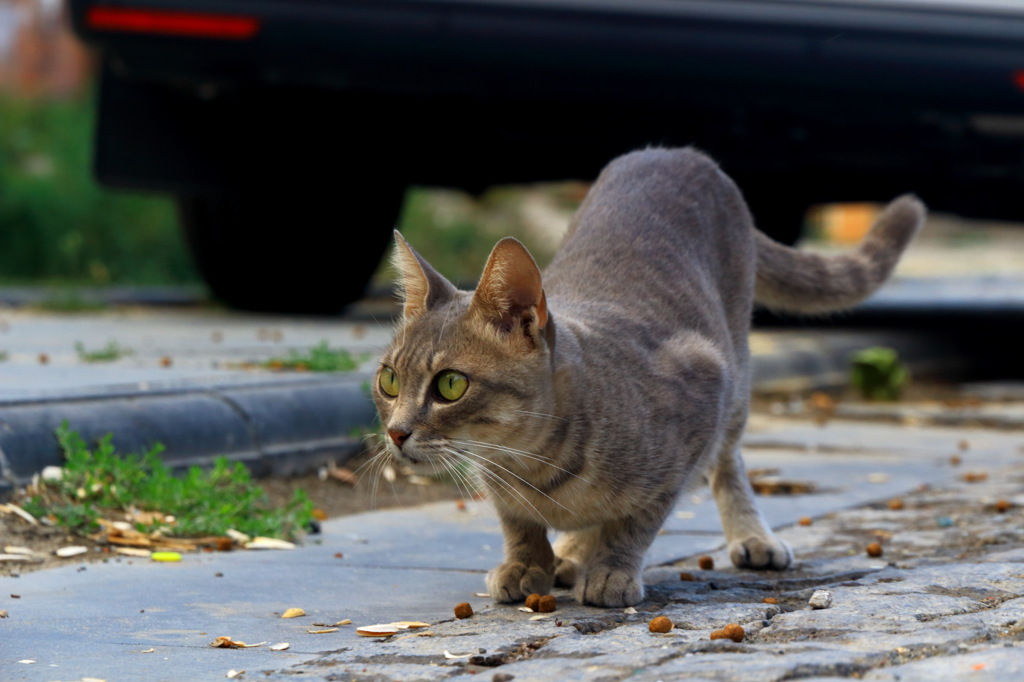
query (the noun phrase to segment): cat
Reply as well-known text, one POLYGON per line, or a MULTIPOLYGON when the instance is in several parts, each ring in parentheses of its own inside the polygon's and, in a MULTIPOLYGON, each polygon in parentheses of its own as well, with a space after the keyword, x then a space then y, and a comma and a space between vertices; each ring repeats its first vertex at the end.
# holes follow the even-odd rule
POLYGON ((730 558, 738 568, 784 569, 794 560, 790 548, 773 534, 758 510, 737 446, 747 418, 750 386, 748 336, 754 302, 782 311, 817 314, 849 308, 881 286, 924 219, 924 205, 908 194, 891 202, 856 251, 829 257, 802 252, 773 241, 756 229, 739 190, 710 157, 692 148, 651 148, 618 157, 603 170, 572 220, 561 247, 543 275, 524 245, 512 238, 501 239, 490 254, 475 292, 460 291, 430 266, 397 232, 394 260, 404 293, 399 330, 383 355, 373 386, 387 451, 397 461, 425 474, 448 472, 468 489, 473 468, 497 509, 504 537, 504 560, 485 579, 491 598, 507 603, 550 592, 554 584, 571 587, 578 602, 605 607, 631 606, 644 600, 643 557, 681 491, 706 479, 718 505, 730 558), (553 548, 548 539, 549 528, 562 531, 553 548))

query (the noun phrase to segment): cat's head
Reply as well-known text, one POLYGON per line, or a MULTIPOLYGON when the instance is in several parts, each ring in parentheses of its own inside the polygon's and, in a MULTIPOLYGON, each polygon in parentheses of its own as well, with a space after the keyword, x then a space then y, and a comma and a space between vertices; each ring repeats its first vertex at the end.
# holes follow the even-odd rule
POLYGON ((507 237, 493 248, 475 292, 460 291, 436 271, 396 233, 394 262, 404 290, 403 315, 392 343, 384 353, 373 383, 373 397, 380 415, 386 446, 398 461, 424 473, 438 473, 454 464, 468 465, 485 456, 495 462, 513 453, 499 448, 524 448, 546 425, 534 415, 549 413, 552 401, 550 358, 553 341, 553 324, 549 318, 539 270, 531 255, 520 242, 507 237))

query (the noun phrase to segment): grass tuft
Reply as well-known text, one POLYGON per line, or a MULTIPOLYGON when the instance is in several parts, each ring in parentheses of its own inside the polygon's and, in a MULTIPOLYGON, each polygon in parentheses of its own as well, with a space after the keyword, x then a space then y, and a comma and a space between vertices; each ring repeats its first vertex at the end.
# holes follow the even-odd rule
POLYGON ((164 447, 159 443, 143 454, 117 454, 110 433, 101 439, 94 450, 90 450, 80 436, 63 424, 55 434, 66 459, 60 479, 41 482, 40 491, 24 504, 26 510, 38 517, 44 517, 73 532, 88 533, 97 529, 98 520, 116 512, 153 511, 174 517, 173 526, 161 521, 137 524, 137 530, 144 532, 163 530, 166 534, 181 537, 220 536, 233 529, 249 535, 296 539, 312 520, 313 503, 299 490, 286 506, 275 508, 270 505, 262 488, 254 483, 245 466, 219 457, 210 471, 193 466, 183 475, 175 475, 159 456, 164 447))

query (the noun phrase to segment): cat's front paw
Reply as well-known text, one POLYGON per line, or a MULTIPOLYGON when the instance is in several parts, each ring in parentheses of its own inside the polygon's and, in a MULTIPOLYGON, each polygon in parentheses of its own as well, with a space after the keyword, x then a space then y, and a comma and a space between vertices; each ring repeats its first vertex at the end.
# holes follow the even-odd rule
POLYGON ((626 571, 599 566, 592 566, 580 578, 576 584, 575 591, 575 597, 580 603, 605 607, 622 607, 635 605, 643 600, 644 594, 644 587, 638 575, 626 571))
POLYGON ((488 573, 486 581, 489 595, 499 602, 506 603, 521 601, 531 594, 547 595, 551 592, 554 579, 552 573, 537 565, 529 566, 520 562, 506 562, 493 569, 488 573))
POLYGON ((788 544, 772 535, 766 537, 753 536, 740 541, 731 542, 728 547, 731 560, 735 567, 742 568, 782 570, 790 566, 793 560, 793 554, 788 544))

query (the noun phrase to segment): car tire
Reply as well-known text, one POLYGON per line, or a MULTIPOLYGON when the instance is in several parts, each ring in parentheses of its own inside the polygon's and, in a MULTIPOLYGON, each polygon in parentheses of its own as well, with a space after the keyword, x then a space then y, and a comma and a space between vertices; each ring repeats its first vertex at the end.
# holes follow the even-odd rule
POLYGON ((295 192, 266 192, 267 196, 241 196, 235 195, 178 197, 177 203, 184 236, 198 270, 214 297, 228 306, 242 310, 294 314, 334 315, 362 296, 385 251, 401 209, 404 188, 394 187, 340 195, 321 192, 317 198, 295 192))

